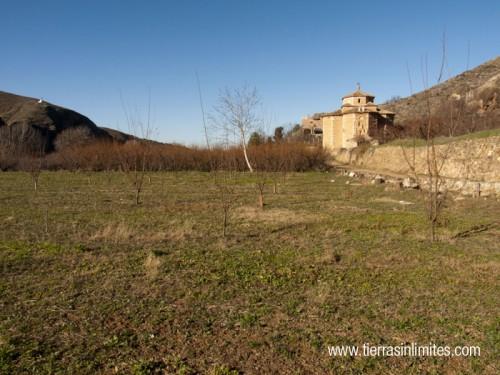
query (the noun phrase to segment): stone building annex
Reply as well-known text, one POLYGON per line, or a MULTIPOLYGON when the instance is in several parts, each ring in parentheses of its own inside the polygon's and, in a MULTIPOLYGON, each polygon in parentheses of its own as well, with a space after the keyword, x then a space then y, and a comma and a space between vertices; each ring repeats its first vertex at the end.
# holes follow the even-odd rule
POLYGON ((317 135, 322 134, 322 144, 325 149, 332 150, 344 148, 348 149, 356 147, 362 142, 383 142, 393 129, 394 113, 380 108, 374 102, 375 96, 362 91, 358 85, 357 90, 352 93, 345 95, 342 99, 342 107, 334 112, 318 113, 310 117, 303 118, 301 124, 305 134, 317 135))

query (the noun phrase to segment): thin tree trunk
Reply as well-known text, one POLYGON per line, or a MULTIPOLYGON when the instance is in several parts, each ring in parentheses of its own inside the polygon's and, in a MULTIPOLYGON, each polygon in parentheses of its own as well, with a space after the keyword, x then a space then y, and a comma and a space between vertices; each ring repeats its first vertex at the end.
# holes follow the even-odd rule
POLYGON ((138 187, 136 190, 136 198, 135 196, 136 205, 139 205, 140 203, 140 190, 138 187))
POLYGON ((245 140, 244 139, 242 143, 243 145, 243 150, 245 159, 247 166, 248 167, 250 172, 253 173, 254 170, 253 169, 250 163, 247 152, 247 148, 245 142, 245 140))
POLYGON ((436 239, 436 220, 431 220, 431 240, 433 243, 436 239))
POLYGON ((223 237, 226 237, 227 219, 227 209, 224 209, 223 222, 223 237))
POLYGON ((45 211, 44 219, 45 223, 45 232, 47 235, 49 230, 48 227, 48 208, 46 208, 45 211))
POLYGON ((263 187, 259 187, 259 207, 262 209, 264 209, 264 198, 263 187))

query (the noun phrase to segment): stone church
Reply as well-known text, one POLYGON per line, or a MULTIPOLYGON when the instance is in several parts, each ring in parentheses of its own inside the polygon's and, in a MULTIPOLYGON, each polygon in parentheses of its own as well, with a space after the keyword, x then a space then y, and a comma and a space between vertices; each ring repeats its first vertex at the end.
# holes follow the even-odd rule
POLYGON ((314 121, 316 128, 322 129, 322 143, 324 148, 330 151, 343 148, 348 149, 356 147, 363 142, 384 142, 393 129, 394 113, 380 108, 374 103, 375 96, 362 91, 358 85, 357 90, 352 93, 345 95, 342 99, 342 104, 341 108, 333 112, 323 113, 316 114, 310 118, 306 118, 302 120, 303 126, 314 121))

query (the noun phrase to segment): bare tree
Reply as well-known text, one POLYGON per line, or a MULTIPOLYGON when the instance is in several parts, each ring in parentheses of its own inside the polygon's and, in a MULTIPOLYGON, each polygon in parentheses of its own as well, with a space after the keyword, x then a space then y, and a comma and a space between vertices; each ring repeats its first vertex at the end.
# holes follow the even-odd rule
POLYGON ((264 199, 265 187, 268 181, 268 175, 266 171, 261 169, 259 169, 255 174, 255 185, 257 189, 258 195, 258 204, 261 209, 264 209, 264 205, 265 205, 264 199))
MULTIPOLYGON (((423 195, 426 210, 426 214, 429 225, 429 236, 431 241, 437 241, 437 236, 436 232, 445 203, 447 197, 446 180, 442 173, 444 167, 452 151, 452 142, 446 145, 442 145, 438 150, 436 143, 436 129, 446 127, 451 135, 456 127, 457 114, 453 112, 453 107, 450 107, 450 115, 441 117, 434 116, 431 105, 431 100, 428 90, 428 73, 427 59, 422 60, 421 69, 422 79, 424 87, 425 113, 423 113, 423 120, 418 128, 420 135, 424 138, 425 144, 425 157, 421 166, 417 157, 416 128, 412 137, 414 142, 409 152, 402 144, 401 149, 412 176, 420 188, 423 195)), ((446 63, 446 45, 445 34, 443 34, 442 47, 442 58, 437 83, 440 83, 446 63)))
POLYGON ((22 169, 28 172, 31 178, 35 192, 38 192, 39 180, 43 167, 44 160, 42 156, 36 157, 27 157, 22 159, 20 165, 22 169))
POLYGON ((65 129, 60 132, 55 139, 54 144, 55 150, 59 151, 69 147, 73 148, 77 147, 81 147, 83 145, 91 143, 91 141, 95 141, 95 137, 94 137, 90 128, 79 126, 65 129))
POLYGON ((237 144, 242 148, 246 164, 250 172, 254 171, 248 155, 248 138, 252 131, 256 130, 261 122, 261 118, 258 114, 258 109, 260 102, 258 94, 255 88, 250 88, 247 86, 242 86, 244 87, 231 90, 227 88, 219 94, 219 102, 215 109, 217 116, 215 120, 215 124, 222 132, 227 141, 232 135, 236 140, 237 144))
POLYGON ((230 173, 233 167, 231 166, 232 162, 230 155, 226 155, 230 157, 222 157, 220 160, 221 164, 216 168, 212 172, 214 179, 214 183, 215 189, 222 213, 222 236, 227 237, 227 230, 229 223, 231 211, 237 201, 238 197, 236 193, 237 181, 237 173, 230 173))
POLYGON ((120 159, 120 170, 125 173, 132 185, 135 193, 135 201, 136 205, 140 205, 140 197, 143 187, 146 175, 149 169, 149 165, 151 150, 151 143, 150 138, 152 134, 151 121, 151 96, 148 92, 147 114, 145 122, 140 119, 141 117, 138 113, 137 108, 134 113, 125 103, 121 94, 120 97, 126 120, 130 133, 134 135, 135 139, 127 142, 124 146, 120 148, 121 152, 120 159))
MULTIPOLYGON (((209 161, 209 167, 215 189, 216 194, 222 213, 222 237, 225 238, 227 234, 231 210, 237 200, 236 189, 236 183, 237 174, 233 172, 237 170, 237 161, 231 156, 235 155, 229 152, 230 142, 230 135, 234 130, 237 123, 233 122, 238 117, 234 117, 229 113, 224 112, 233 110, 231 94, 225 96, 221 95, 221 104, 216 110, 220 116, 220 121, 215 121, 219 131, 222 131, 221 137, 222 141, 217 150, 211 144, 204 106, 200 82, 198 74, 196 73, 197 84, 205 138, 209 161), (214 155, 217 151, 219 152, 219 156, 214 155)), ((246 161, 251 170, 246 150, 246 133, 247 129, 243 129, 243 133, 240 131, 246 161)))
POLYGON ((273 192, 278 194, 278 186, 280 174, 283 170, 285 165, 283 151, 286 144, 281 144, 268 143, 256 146, 251 149, 256 172, 254 176, 256 189, 258 193, 258 203, 260 208, 263 209, 265 205, 264 198, 267 183, 273 183, 273 192))
POLYGON ((140 205, 140 196, 142 191, 147 169, 147 153, 144 146, 136 141, 132 141, 132 143, 126 145, 121 148, 120 163, 121 171, 126 175, 133 187, 135 195, 135 204, 140 205))
MULTIPOLYGON (((275 156, 277 156, 277 159, 272 163, 271 168, 272 168, 271 173, 271 177, 273 185, 273 193, 278 195, 279 191, 278 187, 279 185, 280 177, 282 177, 282 175, 286 176, 287 171, 286 170, 286 160, 282 157, 283 155, 281 152, 275 156)), ((283 182, 285 181, 285 177, 284 176, 283 178, 283 182)))
MULTIPOLYGON (((41 142, 37 147, 37 152, 31 152, 31 155, 22 157, 19 164, 21 169, 28 172, 31 178, 34 188, 35 192, 37 192, 38 188, 39 179, 42 171, 45 165, 45 143, 41 142)), ((16 155, 22 155, 22 152, 17 152, 16 155)))

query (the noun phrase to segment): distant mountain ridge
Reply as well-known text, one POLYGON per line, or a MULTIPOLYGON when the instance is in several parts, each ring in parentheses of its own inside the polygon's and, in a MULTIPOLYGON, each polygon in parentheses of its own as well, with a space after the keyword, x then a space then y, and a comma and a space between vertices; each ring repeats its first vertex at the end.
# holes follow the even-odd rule
POLYGON ((113 129, 99 127, 87 117, 75 111, 37 99, 0 91, 0 147, 9 152, 21 155, 32 154, 43 154, 68 147, 72 147, 96 141, 114 141, 123 143, 136 137, 113 129))
POLYGON ((381 107, 396 113, 396 122, 404 126, 411 121, 420 119, 428 111, 427 100, 433 115, 438 114, 446 106, 454 103, 456 107, 460 106, 464 116, 476 116, 483 117, 487 116, 493 127, 496 122, 500 128, 500 56, 474 68, 411 96, 381 105, 381 107))

